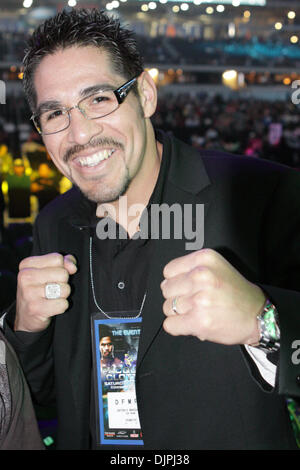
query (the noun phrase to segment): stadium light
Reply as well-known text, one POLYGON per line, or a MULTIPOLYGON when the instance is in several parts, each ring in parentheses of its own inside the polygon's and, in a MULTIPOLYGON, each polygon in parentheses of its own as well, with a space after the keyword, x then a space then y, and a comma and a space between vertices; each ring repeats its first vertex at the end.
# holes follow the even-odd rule
POLYGON ((182 3, 180 7, 182 11, 187 11, 189 9, 189 5, 186 3, 182 3))
POLYGON ((23 3, 23 7, 26 8, 30 8, 32 6, 33 0, 24 0, 23 3))

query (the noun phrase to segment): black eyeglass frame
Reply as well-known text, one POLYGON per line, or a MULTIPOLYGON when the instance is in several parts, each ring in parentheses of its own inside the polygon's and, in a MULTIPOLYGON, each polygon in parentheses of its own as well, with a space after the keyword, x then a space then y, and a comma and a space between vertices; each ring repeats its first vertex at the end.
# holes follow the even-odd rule
POLYGON ((70 111, 76 108, 83 114, 86 119, 92 120, 101 118, 109 115, 116 111, 126 98, 136 82, 138 77, 134 77, 125 83, 115 90, 112 91, 116 97, 118 103, 118 107, 106 114, 96 117, 91 118, 87 117, 83 110, 80 107, 80 103, 90 97, 86 97, 80 100, 76 105, 69 108, 62 108, 68 115, 69 122, 67 126, 57 131, 49 133, 43 133, 40 127, 37 122, 39 118, 40 114, 36 115, 33 114, 30 118, 33 122, 37 131, 41 135, 52 135, 61 132, 69 127, 71 122, 71 118, 70 111))

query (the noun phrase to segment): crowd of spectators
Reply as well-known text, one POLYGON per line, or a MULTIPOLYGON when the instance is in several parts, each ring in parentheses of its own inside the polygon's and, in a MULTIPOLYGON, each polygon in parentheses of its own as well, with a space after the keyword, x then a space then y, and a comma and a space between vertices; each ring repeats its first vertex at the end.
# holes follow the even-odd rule
POLYGON ((217 95, 213 96, 202 94, 165 94, 160 97, 157 111, 153 119, 154 125, 170 132, 186 142, 200 149, 215 149, 237 154, 267 159, 300 169, 300 108, 288 101, 271 102, 254 99, 239 98, 225 99, 217 95))
MULTIPOLYGON (((267 61, 269 67, 300 67, 300 45, 290 43, 288 39, 277 38, 271 36, 267 38, 254 36, 250 37, 243 36, 234 38, 208 39, 199 38, 186 33, 177 34, 173 36, 167 34, 154 36, 138 34, 137 38, 143 52, 145 63, 154 63, 158 64, 173 63, 180 65, 187 64, 200 65, 265 66, 267 61)), ((0 37, 0 57, 2 62, 17 63, 23 61, 24 49, 28 36, 27 32, 1 32, 0 37)))

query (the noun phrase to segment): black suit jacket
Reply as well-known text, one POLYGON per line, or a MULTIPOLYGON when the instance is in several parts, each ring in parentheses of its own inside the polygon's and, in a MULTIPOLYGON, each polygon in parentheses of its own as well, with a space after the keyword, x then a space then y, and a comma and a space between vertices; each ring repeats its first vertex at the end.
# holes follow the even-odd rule
MULTIPOLYGON (((281 336, 280 358, 277 369, 277 385, 274 390, 260 378, 255 366, 245 353, 243 346, 227 346, 199 340, 193 337, 173 337, 164 332, 162 325, 164 318, 162 310, 163 299, 160 288, 163 269, 168 261, 186 254, 186 239, 152 240, 153 248, 139 349, 136 382, 138 406, 145 447, 149 449, 280 449, 293 448, 295 444, 285 404, 285 396, 299 396, 298 376, 300 366, 292 361, 292 345, 300 333, 300 249, 300 178, 296 171, 256 159, 208 152, 198 152, 175 139, 162 135, 164 155, 168 152, 171 156, 170 168, 163 189, 162 203, 205 204, 204 247, 216 249, 249 280, 261 286, 279 309, 281 336)), ((96 209, 74 188, 44 209, 37 219, 34 241, 35 255, 53 252, 72 253, 78 260, 79 270, 70 280, 72 286, 71 305, 68 311, 54 319, 50 327, 27 347, 6 329, 18 351, 34 396, 41 404, 56 400, 59 419, 58 447, 66 449, 86 449, 89 445, 89 409, 91 374, 91 353, 89 297, 89 221, 96 209)))

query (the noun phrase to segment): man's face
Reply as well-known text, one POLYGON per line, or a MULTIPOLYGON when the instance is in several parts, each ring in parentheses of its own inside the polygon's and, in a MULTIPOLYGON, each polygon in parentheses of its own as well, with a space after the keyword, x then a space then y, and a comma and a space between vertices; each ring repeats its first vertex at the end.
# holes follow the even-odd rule
POLYGON ((103 337, 100 341, 100 349, 101 357, 103 358, 107 358, 112 357, 113 350, 113 346, 110 337, 103 337))
MULTIPOLYGON (((71 123, 68 128, 58 133, 44 136, 44 142, 53 161, 60 171, 76 185, 89 199, 99 203, 114 201, 125 192, 132 180, 146 174, 145 167, 142 173, 140 170, 147 165, 147 155, 149 151, 147 140, 147 126, 143 113, 144 109, 136 95, 131 91, 125 100, 118 109, 108 116, 93 120, 86 119, 78 109, 72 109, 71 114, 71 123), (107 159, 96 162, 105 155, 109 155, 107 159), (94 166, 89 166, 92 160, 94 166)), ((62 106, 69 108, 77 104, 82 98, 82 94, 87 88, 97 85, 111 85, 116 89, 125 82, 126 78, 118 75, 112 70, 108 53, 91 46, 85 47, 78 47, 74 46, 57 52, 44 58, 37 68, 34 81, 37 97, 37 106, 50 101, 56 101, 62 106)))

